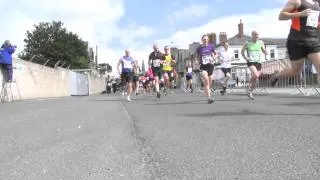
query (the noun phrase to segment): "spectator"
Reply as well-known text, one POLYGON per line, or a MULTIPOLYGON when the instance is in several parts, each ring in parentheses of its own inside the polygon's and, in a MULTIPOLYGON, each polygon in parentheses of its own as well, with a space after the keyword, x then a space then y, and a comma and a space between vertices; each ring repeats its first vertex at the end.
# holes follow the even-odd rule
POLYGON ((8 82, 12 82, 13 69, 12 64, 12 54, 15 52, 16 46, 12 46, 9 40, 6 40, 2 46, 1 45, 0 52, 0 64, 4 71, 4 75, 6 75, 6 81, 8 82))

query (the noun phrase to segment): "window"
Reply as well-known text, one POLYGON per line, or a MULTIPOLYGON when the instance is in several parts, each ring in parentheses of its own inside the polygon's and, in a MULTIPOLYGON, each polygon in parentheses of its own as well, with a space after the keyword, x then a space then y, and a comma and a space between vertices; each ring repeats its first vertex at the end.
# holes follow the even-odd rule
POLYGON ((234 59, 238 60, 239 58, 239 50, 234 50, 234 59))
POLYGON ((272 49, 270 51, 270 59, 275 59, 275 51, 276 50, 272 49))

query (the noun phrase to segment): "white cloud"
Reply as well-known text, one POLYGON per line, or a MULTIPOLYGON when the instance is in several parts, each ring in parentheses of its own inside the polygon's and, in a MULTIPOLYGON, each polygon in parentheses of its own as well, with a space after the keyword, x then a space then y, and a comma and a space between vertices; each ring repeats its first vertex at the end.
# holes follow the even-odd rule
MULTIPOLYGON (((99 63, 103 62, 107 62, 114 66, 119 58, 123 53, 123 49, 120 47, 113 47, 109 44, 117 39, 123 47, 129 45, 133 50, 133 55, 136 55, 138 59, 143 57, 141 50, 135 53, 134 49, 138 49, 140 45, 137 39, 142 38, 147 38, 154 33, 152 29, 148 27, 135 24, 131 24, 123 29, 118 27, 116 23, 122 18, 125 12, 124 4, 123 0, 114 1, 110 0, 54 0, 56 1, 48 0, 30 0, 26 1, 22 0, 17 0, 13 6, 11 5, 10 10, 0 9, 3 14, 6 14, 6 18, 2 19, 2 24, 7 24, 7 26, 1 30, 0 37, 0 41, 4 41, 6 39, 10 39, 12 43, 18 45, 17 53, 23 50, 25 34, 27 30, 32 30, 34 24, 38 24, 40 22, 46 22, 54 20, 61 20, 67 29, 79 35, 84 40, 89 42, 89 46, 95 47, 98 44, 98 57, 99 63)), ((1 2, 2 7, 7 3, 1 2)))

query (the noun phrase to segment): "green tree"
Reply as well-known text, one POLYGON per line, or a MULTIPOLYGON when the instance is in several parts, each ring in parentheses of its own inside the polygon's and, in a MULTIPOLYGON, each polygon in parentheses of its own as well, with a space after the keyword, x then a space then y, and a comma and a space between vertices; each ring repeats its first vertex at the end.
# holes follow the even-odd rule
POLYGON ((34 25, 34 29, 31 31, 28 30, 26 33, 26 38, 24 39, 25 45, 23 52, 19 54, 19 58, 27 60, 31 58, 34 55, 41 55, 45 58, 56 62, 59 60, 68 64, 73 68, 89 68, 87 44, 77 35, 71 32, 69 32, 63 27, 63 23, 60 21, 54 21, 50 23, 48 22, 42 22, 37 25, 34 25))

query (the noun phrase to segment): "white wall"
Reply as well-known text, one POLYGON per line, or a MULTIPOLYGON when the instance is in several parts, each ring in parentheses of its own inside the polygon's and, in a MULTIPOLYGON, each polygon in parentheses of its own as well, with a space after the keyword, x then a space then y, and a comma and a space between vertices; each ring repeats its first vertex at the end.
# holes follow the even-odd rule
MULTIPOLYGON (((52 68, 38 64, 18 59, 14 59, 13 64, 14 68, 13 78, 15 82, 11 84, 13 97, 15 100, 30 99, 44 98, 57 97, 70 96, 70 87, 69 70, 61 68, 52 68)), ((89 74, 89 86, 90 94, 96 94, 101 92, 105 90, 105 79, 92 74, 89 74)), ((0 73, 0 84, 2 84, 3 80, 2 73, 0 73)), ((0 86, 0 93, 3 88, 4 87, 0 86)))

